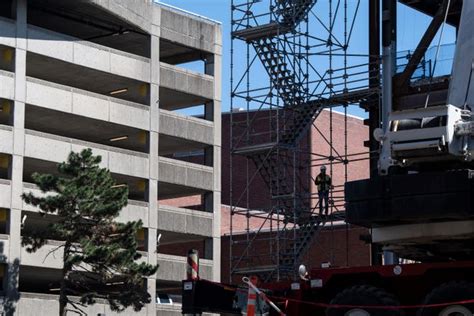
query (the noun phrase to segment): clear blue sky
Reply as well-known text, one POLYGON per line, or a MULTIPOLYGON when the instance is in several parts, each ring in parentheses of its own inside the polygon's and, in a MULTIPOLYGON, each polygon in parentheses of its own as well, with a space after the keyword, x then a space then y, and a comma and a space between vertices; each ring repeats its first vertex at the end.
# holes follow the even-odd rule
MULTIPOLYGON (((223 30, 223 93, 222 97, 223 101, 223 111, 228 111, 230 107, 230 25, 231 16, 230 0, 160 0, 159 2, 167 4, 222 22, 223 30)), ((414 10, 410 9, 403 5, 399 4, 398 9, 398 36, 397 51, 413 50, 430 22, 430 18, 414 10)), ((367 0, 362 0, 359 13, 355 25, 352 45, 359 46, 356 50, 362 49, 357 53, 367 53, 363 51, 367 46, 367 0)), ((455 30, 451 27, 445 27, 442 43, 453 43, 455 40, 455 30)), ((354 106, 350 110, 351 114, 365 116, 363 112, 354 106)), ((354 7, 357 0, 348 0, 349 6, 354 7)), ((325 5, 326 1, 320 0, 317 5, 325 5)), ((433 41, 432 46, 438 45, 438 38, 433 41)), ((445 66, 440 62, 439 67, 445 66)))

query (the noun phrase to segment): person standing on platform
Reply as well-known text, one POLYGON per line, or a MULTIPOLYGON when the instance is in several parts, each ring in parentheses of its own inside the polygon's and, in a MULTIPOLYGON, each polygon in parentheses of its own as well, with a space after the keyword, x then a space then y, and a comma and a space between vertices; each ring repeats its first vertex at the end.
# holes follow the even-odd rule
POLYGON ((332 180, 330 176, 326 174, 326 166, 322 165, 320 169, 320 174, 316 178, 314 182, 317 187, 318 191, 319 203, 319 213, 322 217, 324 209, 324 215, 328 216, 329 211, 329 191, 333 188, 332 184, 332 180))

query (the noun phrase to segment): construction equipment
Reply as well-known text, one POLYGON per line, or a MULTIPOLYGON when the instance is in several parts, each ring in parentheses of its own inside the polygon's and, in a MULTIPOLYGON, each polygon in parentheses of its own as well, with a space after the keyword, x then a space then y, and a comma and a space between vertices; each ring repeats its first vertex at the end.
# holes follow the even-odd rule
MULTIPOLYGON (((374 121, 384 121, 379 130, 372 125, 371 148, 380 147, 377 169, 369 179, 346 183, 346 222, 370 228, 374 264, 384 252, 384 265, 306 270, 300 266, 300 279, 262 283, 259 288, 286 315, 368 316, 372 315, 471 316, 474 312, 474 170, 473 160, 474 146, 474 84, 472 80, 474 65, 474 1, 437 0, 423 1, 403 0, 399 1, 432 16, 433 20, 404 71, 395 75, 393 52, 396 45, 395 0, 383 0, 382 28, 383 46, 382 116, 374 121), (452 74, 447 80, 437 82, 433 77, 414 82, 410 80, 423 54, 443 23, 449 23, 457 27, 457 41, 452 74)), ((237 294, 246 288, 202 281, 184 281, 183 302, 183 313, 217 312, 226 315, 240 315, 246 296, 237 294), (219 302, 218 306, 202 296, 203 291, 210 293, 219 302)), ((296 105, 300 102, 297 94, 285 102, 296 105)), ((379 22, 379 10, 373 10, 373 21, 379 22)), ((319 224, 307 220, 306 224, 314 228, 319 224)), ((378 3, 370 4, 378 9, 378 3)))

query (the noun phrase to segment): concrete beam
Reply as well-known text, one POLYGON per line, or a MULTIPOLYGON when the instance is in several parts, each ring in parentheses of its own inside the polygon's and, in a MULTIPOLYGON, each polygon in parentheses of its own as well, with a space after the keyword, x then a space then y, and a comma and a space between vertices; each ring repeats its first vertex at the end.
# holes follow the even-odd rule
POLYGON ((158 220, 157 227, 159 231, 168 231, 185 234, 189 234, 207 237, 212 237, 213 214, 200 211, 193 210, 162 205, 160 203, 158 210, 158 220))
POLYGON ((0 98, 8 99, 13 100, 15 99, 14 86, 14 74, 6 71, 0 70, 0 98))
POLYGON ((161 9, 161 37, 170 41, 205 52, 214 53, 214 44, 216 40, 214 30, 218 24, 202 19, 198 19, 194 16, 173 9, 168 7, 162 6, 161 9))
POLYGON ((155 19, 153 12, 153 2, 148 0, 144 1, 116 0, 112 1, 106 0, 91 0, 92 3, 97 6, 106 10, 129 23, 134 25, 146 32, 151 33, 151 24, 155 19))
POLYGON ((0 126, 0 153, 12 154, 13 152, 13 128, 9 126, 1 125, 0 126))
MULTIPOLYGON (((57 295, 21 292, 20 299, 17 305, 16 315, 23 316, 44 316, 57 315, 59 308, 59 296, 57 295)), ((88 306, 82 309, 89 315, 97 315, 101 314, 109 316, 132 315, 148 315, 145 308, 138 312, 134 312, 132 308, 130 308, 121 313, 113 312, 105 301, 99 299, 96 304, 88 306)), ((78 298, 70 297, 73 299, 78 300, 78 298)))
POLYGON ((127 175, 142 178, 148 178, 149 170, 148 156, 147 154, 91 143, 30 130, 26 130, 25 135, 25 156, 37 159, 55 162, 59 163, 66 160, 71 151, 78 152, 87 148, 91 148, 94 154, 102 157, 101 167, 107 168, 114 173, 127 175))
POLYGON ((213 168, 192 163, 185 162, 163 157, 159 157, 159 168, 160 182, 162 182, 209 191, 213 191, 213 168))
MULTIPOLYGON (((54 240, 48 240, 47 243, 37 250, 36 252, 32 253, 27 252, 26 247, 22 246, 21 249, 21 264, 25 266, 37 267, 53 269, 62 269, 63 265, 63 258, 64 250, 62 246, 65 242, 54 240)), ((140 252, 143 256, 137 260, 136 259, 136 263, 148 262, 147 253, 145 252, 140 252)))
POLYGON ((21 256, 20 260, 22 265, 31 266, 39 266, 44 268, 48 268, 61 269, 63 265, 62 260, 64 251, 62 247, 59 247, 64 243, 59 241, 48 241, 44 246, 39 249, 34 253, 29 253, 26 251, 26 247, 21 247, 21 256))
POLYGON ((39 316, 43 316, 54 315, 58 313, 59 309, 59 300, 57 295, 40 294, 32 293, 21 293, 19 301, 16 308, 17 315, 26 316, 34 315, 39 316))
POLYGON ((149 81, 150 75, 150 59, 135 55, 90 42, 34 26, 28 25, 28 51, 85 67, 91 68, 110 73, 116 75, 134 79, 145 82, 149 81))
POLYGON ((9 180, 0 179, 0 207, 9 209, 11 206, 11 181, 9 180))
MULTIPOLYGON (((156 315, 159 316, 180 316, 182 315, 181 310, 181 305, 177 304, 169 305, 161 305, 157 304, 156 307, 156 315)), ((202 314, 205 315, 207 314, 202 314)))
POLYGON ((160 125, 159 132, 162 134, 206 144, 213 145, 214 129, 214 124, 209 121, 193 117, 180 115, 173 112, 160 109, 160 125))
POLYGON ((141 220, 146 228, 150 226, 149 215, 149 203, 140 201, 129 200, 128 205, 121 210, 119 216, 117 220, 118 221, 123 223, 131 221, 136 221, 141 220))

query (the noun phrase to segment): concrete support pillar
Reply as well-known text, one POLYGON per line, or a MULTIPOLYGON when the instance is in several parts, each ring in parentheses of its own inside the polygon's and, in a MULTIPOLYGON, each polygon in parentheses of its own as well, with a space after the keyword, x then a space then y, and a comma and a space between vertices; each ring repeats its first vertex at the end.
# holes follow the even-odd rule
POLYGON ((19 278, 18 274, 20 262, 21 248, 21 221, 22 201, 21 196, 23 189, 23 168, 25 113, 26 85, 26 48, 27 26, 27 0, 17 0, 15 9, 16 13, 16 27, 17 39, 15 49, 15 95, 13 111, 13 153, 11 169, 11 201, 10 224, 10 247, 8 261, 9 265, 8 270, 8 275, 7 296, 9 300, 9 308, 12 312, 15 308, 15 303, 18 296, 18 284, 19 278))
POLYGON ((152 228, 148 227, 148 233, 147 238, 148 238, 147 242, 148 248, 148 263, 152 264, 156 264, 157 260, 157 255, 156 251, 157 247, 157 239, 156 241, 157 234, 157 230, 156 228, 152 228))
POLYGON ((147 287, 148 293, 153 293, 151 303, 147 305, 147 311, 146 315, 152 316, 157 315, 156 306, 156 282, 157 284, 156 278, 149 278, 147 281, 147 287))
MULTIPOLYGON (((150 179, 149 186, 149 194, 150 196, 149 207, 148 221, 149 225, 149 234, 148 238, 156 238, 156 232, 154 236, 151 232, 151 229, 157 229, 157 220, 158 216, 157 215, 158 203, 157 199, 158 189, 158 183, 156 179, 150 179)), ((156 259, 156 241, 154 241, 155 245, 152 249, 150 241, 148 243, 150 246, 150 252, 153 252, 149 255, 150 259, 152 257, 156 259)))
MULTIPOLYGON (((13 233, 16 232, 16 226, 18 226, 18 234, 19 232, 20 223, 13 220, 13 215, 16 211, 21 213, 22 207, 22 201, 21 196, 23 189, 23 157, 14 153, 12 161, 12 178, 11 185, 12 189, 11 202, 11 215, 12 213, 10 227, 11 234, 11 238, 13 238, 13 233)), ((10 245, 14 246, 11 239, 10 245)))
MULTIPOLYGON (((157 132, 150 132, 150 152, 149 157, 150 163, 149 196, 149 208, 148 221, 149 225, 148 236, 148 263, 153 264, 157 264, 157 243, 156 236, 157 238, 158 210, 158 139, 159 137, 157 132)), ((156 286, 156 276, 154 276, 148 280, 150 281, 148 286, 149 292, 152 297, 152 300, 155 300, 156 286)), ((149 310, 149 314, 153 312, 153 310, 149 310)))
POLYGON ((213 231, 213 239, 212 243, 213 251, 213 281, 219 282, 221 278, 221 264, 220 260, 221 256, 221 200, 221 193, 216 191, 213 195, 214 212, 213 231))
POLYGON ((221 264, 220 260, 221 256, 221 174, 221 133, 222 129, 221 124, 222 79, 222 30, 220 26, 215 26, 215 37, 214 54, 212 57, 212 65, 209 61, 209 65, 206 68, 206 72, 211 70, 214 77, 214 98, 212 115, 215 128, 214 133, 213 161, 214 173, 213 209, 214 213, 212 242, 213 252, 213 280, 217 282, 221 280, 221 264))
MULTIPOLYGON (((159 25, 152 24, 150 62, 151 66, 150 91, 150 124, 149 147, 149 159, 150 169, 149 180, 149 200, 148 220, 149 224, 148 233, 148 264, 157 264, 157 242, 158 198, 158 186, 159 170, 158 166, 159 144, 159 102, 160 64, 160 41, 159 37, 160 33, 159 24, 161 12, 158 8, 154 8, 152 20, 159 25)), ((156 299, 156 274, 148 279, 147 285, 148 292, 151 296, 152 304, 147 305, 147 315, 156 315, 156 309, 155 303, 156 299)))

